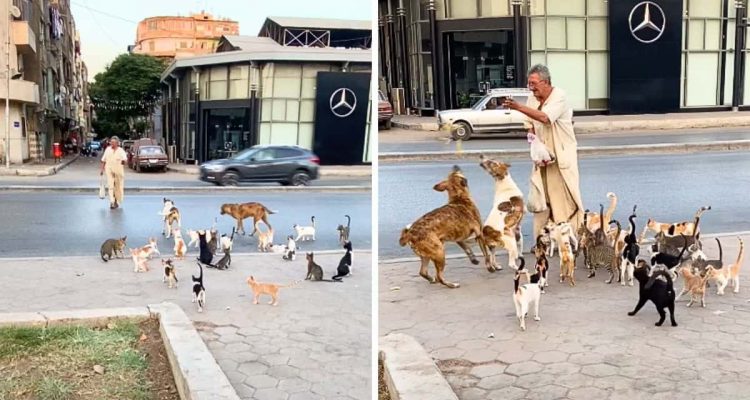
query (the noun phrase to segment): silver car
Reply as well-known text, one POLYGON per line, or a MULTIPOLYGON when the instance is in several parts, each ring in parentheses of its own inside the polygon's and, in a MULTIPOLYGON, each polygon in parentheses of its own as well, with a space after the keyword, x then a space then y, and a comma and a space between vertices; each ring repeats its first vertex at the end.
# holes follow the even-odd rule
POLYGON ((438 114, 438 124, 441 130, 449 130, 454 140, 468 140, 472 135, 481 133, 488 134, 515 132, 527 129, 530 125, 525 115, 518 111, 505 108, 501 105, 506 97, 512 97, 517 103, 525 104, 531 93, 528 89, 491 89, 486 95, 478 100, 471 108, 441 111, 438 114))

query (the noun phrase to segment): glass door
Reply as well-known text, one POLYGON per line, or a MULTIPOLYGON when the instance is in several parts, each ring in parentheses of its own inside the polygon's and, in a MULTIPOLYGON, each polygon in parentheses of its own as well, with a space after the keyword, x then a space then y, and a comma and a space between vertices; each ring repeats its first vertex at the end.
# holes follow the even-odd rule
POLYGON ((231 157, 238 152, 255 144, 254 139, 250 137, 249 116, 249 108, 228 108, 226 109, 211 109, 207 110, 206 128, 207 136, 207 160, 227 158, 231 157))

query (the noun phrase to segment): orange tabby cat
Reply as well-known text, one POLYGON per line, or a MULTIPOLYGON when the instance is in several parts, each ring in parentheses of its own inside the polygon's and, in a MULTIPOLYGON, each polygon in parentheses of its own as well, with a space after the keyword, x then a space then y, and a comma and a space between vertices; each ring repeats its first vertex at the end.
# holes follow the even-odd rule
POLYGON ((254 298, 253 304, 259 304, 258 300, 260 296, 264 294, 269 295, 273 298, 268 304, 274 306, 278 305, 278 292, 280 288, 286 288, 296 286, 300 281, 298 280, 291 283, 290 285, 282 286, 276 284, 268 283, 260 283, 255 280, 253 276, 247 277, 247 283, 253 292, 254 298))
POLYGON ((740 270, 744 260, 744 244, 740 236, 738 237, 739 243, 739 252, 735 263, 716 270, 711 271, 711 278, 717 281, 717 295, 724 295, 724 290, 728 284, 732 285, 734 294, 739 292, 739 278, 740 270))

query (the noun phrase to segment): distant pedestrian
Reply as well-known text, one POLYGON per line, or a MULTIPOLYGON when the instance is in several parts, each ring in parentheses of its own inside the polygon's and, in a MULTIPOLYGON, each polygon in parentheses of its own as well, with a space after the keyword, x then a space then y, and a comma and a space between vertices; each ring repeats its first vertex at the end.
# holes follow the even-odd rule
POLYGON ((532 125, 531 131, 548 147, 556 161, 550 164, 535 163, 530 180, 530 192, 527 201, 529 211, 533 213, 533 235, 535 239, 543 230, 544 225, 550 220, 556 222, 570 222, 574 229, 578 229, 583 221, 584 208, 580 194, 577 146, 572 119, 573 111, 564 91, 558 87, 552 87, 549 69, 540 63, 531 67, 528 73, 527 84, 533 95, 528 98, 526 105, 519 104, 510 99, 506 99, 504 106, 524 113, 532 125))
POLYGON ((127 161, 127 156, 125 152, 119 145, 119 138, 116 136, 112 136, 109 141, 110 146, 107 147, 102 156, 100 174, 101 176, 106 171, 109 189, 110 205, 110 209, 118 208, 122 203, 124 196, 124 166, 127 161))

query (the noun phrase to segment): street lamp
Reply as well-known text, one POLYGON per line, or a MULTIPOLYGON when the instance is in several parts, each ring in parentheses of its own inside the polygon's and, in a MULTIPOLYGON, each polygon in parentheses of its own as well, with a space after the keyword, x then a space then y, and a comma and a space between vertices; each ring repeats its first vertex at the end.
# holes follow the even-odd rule
MULTIPOLYGON (((10 168, 10 149, 9 151, 10 143, 10 127, 9 108, 10 86, 11 75, 10 64, 11 27, 12 23, 11 17, 20 18, 21 13, 19 8, 11 4, 10 4, 8 19, 6 49, 6 90, 5 109, 6 129, 5 152, 6 168, 10 168)), ((20 73, 15 75, 20 77, 20 73)), ((14 74, 14 79, 17 79, 14 74)))

